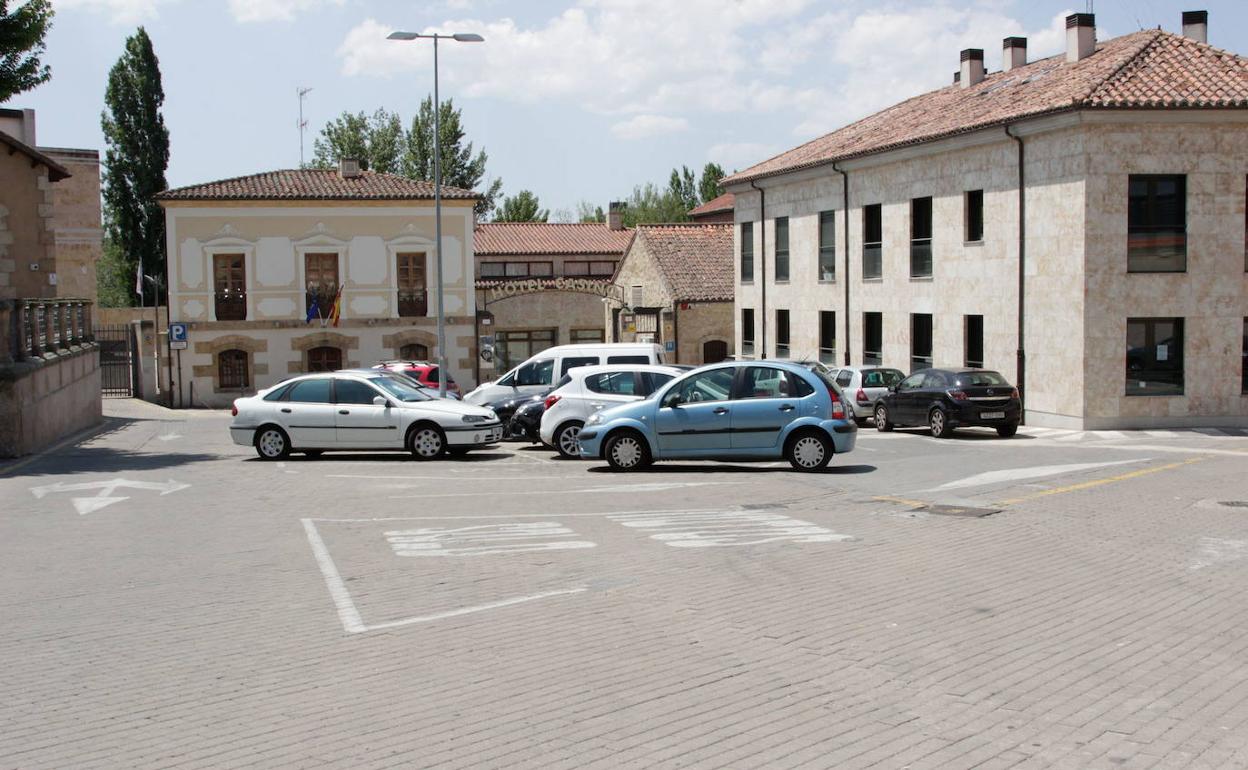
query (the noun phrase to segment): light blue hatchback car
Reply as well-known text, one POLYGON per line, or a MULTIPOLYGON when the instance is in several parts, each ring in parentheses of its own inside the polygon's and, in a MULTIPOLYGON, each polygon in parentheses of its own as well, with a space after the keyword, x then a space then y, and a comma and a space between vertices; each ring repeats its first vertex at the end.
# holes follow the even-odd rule
POLYGON ((578 435, 580 454, 585 459, 604 459, 613 470, 635 470, 658 460, 685 459, 739 460, 787 459, 797 471, 818 471, 827 465, 833 454, 843 454, 854 449, 857 427, 833 379, 798 363, 775 361, 742 361, 717 364, 696 369, 658 389, 647 399, 604 410, 591 416, 578 435))

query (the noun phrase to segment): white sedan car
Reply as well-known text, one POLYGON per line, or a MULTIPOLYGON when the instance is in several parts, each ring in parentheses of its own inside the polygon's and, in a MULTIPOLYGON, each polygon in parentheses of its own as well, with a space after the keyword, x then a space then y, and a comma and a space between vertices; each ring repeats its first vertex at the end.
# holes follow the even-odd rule
POLYGON ((539 433, 542 442, 556 449, 566 459, 580 459, 576 436, 591 415, 601 410, 644 398, 662 385, 685 372, 681 369, 669 366, 640 364, 585 365, 571 369, 566 376, 570 379, 547 396, 539 433))
POLYGON ((375 374, 342 372, 305 375, 291 379, 258 395, 234 400, 230 433, 235 444, 253 446, 262 460, 281 460, 294 451, 316 456, 327 450, 408 450, 418 459, 434 459, 446 453, 461 454, 502 440, 502 426, 493 410, 460 402, 434 398, 399 379, 380 371, 375 374))

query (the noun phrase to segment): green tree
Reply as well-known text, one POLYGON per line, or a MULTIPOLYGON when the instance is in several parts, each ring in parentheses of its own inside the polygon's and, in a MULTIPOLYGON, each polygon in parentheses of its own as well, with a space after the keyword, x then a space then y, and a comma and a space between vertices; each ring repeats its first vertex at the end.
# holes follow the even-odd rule
POLYGON ((708 162, 704 167, 698 185, 699 195, 702 203, 707 203, 725 192, 719 182, 725 175, 723 168, 716 163, 708 162))
POLYGON ((371 117, 362 112, 354 114, 346 112, 325 126, 314 143, 311 167, 326 169, 335 168, 341 158, 354 158, 360 160, 364 168, 383 173, 401 174, 405 140, 401 119, 397 113, 390 113, 383 109, 377 109, 371 117))
POLYGON ((501 206, 496 212, 494 221, 501 222, 546 222, 549 217, 549 210, 542 210, 537 196, 528 190, 522 190, 514 196, 503 197, 501 206))
MULTIPOLYGON (((454 108, 452 100, 446 100, 441 103, 439 113, 442 184, 475 191, 482 197, 475 206, 478 218, 483 218, 495 208, 495 200, 500 194, 503 180, 495 179, 483 188, 479 186, 484 178, 488 157, 484 150, 473 156, 473 143, 464 141, 465 134, 461 124, 461 111, 454 108)), ((410 178, 434 180, 434 121, 432 97, 425 97, 407 135, 407 150, 403 158, 403 173, 410 178)))
MULTIPOLYGON (((134 280, 136 265, 141 265, 144 275, 162 275, 165 256, 165 229, 163 212, 152 197, 167 187, 165 176, 169 155, 169 137, 161 112, 164 96, 158 60, 146 31, 141 26, 135 34, 127 38, 123 54, 109 73, 105 96, 106 108, 101 118, 106 147, 102 178, 105 225, 108 237, 120 251, 119 266, 134 280)), ((144 301, 148 305, 160 300, 161 291, 145 284, 144 301)))
POLYGON ((9 0, 0 0, 0 104, 51 79, 50 66, 41 63, 40 57, 46 50, 44 39, 50 27, 54 13, 49 0, 30 0, 9 11, 9 0))
POLYGON ((680 201, 687 211, 697 207, 700 202, 698 196, 698 189, 693 172, 687 167, 682 165, 681 170, 673 169, 669 179, 668 194, 675 199, 680 201))
POLYGON ((104 239, 102 253, 97 265, 97 300, 100 307, 131 307, 136 299, 134 290, 135 282, 135 274, 134 263, 128 260, 119 245, 106 234, 104 239))
POLYGON ((606 216, 601 206, 595 206, 588 201, 583 200, 578 202, 576 206, 575 221, 583 223, 606 223, 606 216))
POLYGON ((688 221, 688 208, 685 200, 670 189, 661 189, 652 183, 636 187, 633 192, 626 200, 626 206, 622 214, 623 226, 630 227, 644 223, 667 223, 688 221))

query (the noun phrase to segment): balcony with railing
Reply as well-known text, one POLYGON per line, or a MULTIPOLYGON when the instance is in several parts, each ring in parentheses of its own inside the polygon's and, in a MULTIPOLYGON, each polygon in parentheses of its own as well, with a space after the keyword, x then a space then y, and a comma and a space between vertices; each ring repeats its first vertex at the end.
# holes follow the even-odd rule
POLYGON ((34 299, 0 300, 0 364, 19 362, 42 358, 53 358, 62 353, 72 351, 94 341, 92 321, 92 302, 84 299, 34 299))
POLYGON ((215 312, 216 321, 241 321, 246 320, 247 312, 247 299, 245 291, 225 289, 216 292, 214 296, 215 312))
POLYGON ((425 317, 428 313, 428 292, 424 290, 399 290, 398 295, 398 313, 400 317, 425 317))

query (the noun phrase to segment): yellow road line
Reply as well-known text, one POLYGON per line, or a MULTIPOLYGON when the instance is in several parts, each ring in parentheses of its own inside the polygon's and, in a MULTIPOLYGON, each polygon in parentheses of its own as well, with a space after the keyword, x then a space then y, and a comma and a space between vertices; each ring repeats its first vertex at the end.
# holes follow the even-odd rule
POLYGON ((1049 489, 1032 494, 995 503, 998 506, 1007 506, 1047 496, 1083 490, 1178 468, 1202 461, 1206 457, 1200 457, 1150 468, 1141 469, 1106 478, 1096 479, 1066 486, 1049 489))

